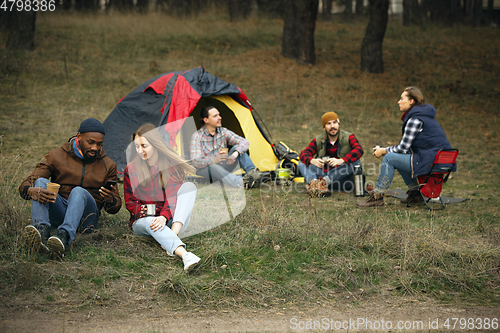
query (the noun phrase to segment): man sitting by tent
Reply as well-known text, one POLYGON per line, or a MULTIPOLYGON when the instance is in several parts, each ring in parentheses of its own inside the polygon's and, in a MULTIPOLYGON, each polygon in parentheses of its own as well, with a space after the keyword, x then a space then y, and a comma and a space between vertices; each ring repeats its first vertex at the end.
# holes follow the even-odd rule
POLYGON ((51 150, 19 187, 20 196, 27 200, 31 200, 31 208, 32 224, 25 227, 24 236, 30 247, 34 250, 50 251, 55 258, 62 258, 66 249, 74 241, 77 231, 85 233, 94 231, 98 223, 101 207, 109 214, 117 214, 121 207, 121 199, 115 184, 117 179, 116 164, 106 154, 102 147, 105 131, 101 122, 93 118, 88 118, 81 123, 76 136, 71 138, 59 148, 51 150), (47 189, 49 182, 59 183, 60 187, 57 195, 47 189), (51 228, 57 228, 56 235, 50 237, 51 228))
POLYGON ((348 132, 340 129, 340 122, 336 112, 327 112, 322 117, 323 132, 311 141, 311 143, 300 153, 300 161, 298 167, 307 182, 306 187, 310 196, 328 196, 331 194, 330 190, 335 190, 352 191, 353 187, 353 173, 355 164, 359 164, 359 160, 363 154, 363 150, 353 133, 348 132))
POLYGON ((262 175, 255 166, 247 153, 249 146, 249 141, 229 130, 221 126, 221 122, 222 118, 218 109, 212 106, 208 106, 202 109, 200 120, 203 125, 200 129, 193 134, 191 139, 190 154, 193 165, 197 168, 197 174, 213 182, 221 180, 226 184, 235 187, 245 186, 245 188, 251 188, 255 186, 262 175), (243 179, 239 176, 231 173, 238 165, 235 161, 239 162, 239 166, 247 173, 243 179), (228 145, 233 147, 228 151, 228 145))

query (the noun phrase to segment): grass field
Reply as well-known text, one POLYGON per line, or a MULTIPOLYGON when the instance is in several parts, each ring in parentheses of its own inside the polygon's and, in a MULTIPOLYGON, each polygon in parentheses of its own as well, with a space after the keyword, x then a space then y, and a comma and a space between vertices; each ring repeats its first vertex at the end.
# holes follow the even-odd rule
MULTIPOLYGON (((359 72, 359 53, 366 23, 318 22, 316 33, 317 66, 302 66, 280 55, 282 21, 261 18, 231 24, 227 17, 210 14, 183 20, 163 15, 61 15, 38 14, 35 53, 13 52, 0 48, 0 296, 17 307, 16 299, 29 299, 40 311, 56 306, 80 310, 96 306, 127 307, 125 294, 146 295, 155 306, 215 308, 246 307, 300 306, 318 303, 360 302, 377 296, 382 290, 419 299, 430 298, 448 304, 466 304, 496 306, 500 305, 500 226, 499 222, 500 120, 500 30, 492 28, 470 28, 402 27, 400 20, 390 20, 384 44, 385 74, 373 75, 359 72), (300 152, 321 129, 320 117, 325 110, 339 113, 343 127, 355 133, 365 150, 362 163, 379 165, 369 151, 371 146, 396 144, 400 138, 400 116, 396 103, 404 86, 418 85, 438 111, 438 118, 452 146, 460 150, 458 170, 444 187, 444 195, 468 199, 465 203, 450 205, 443 211, 430 212, 423 206, 408 208, 389 198, 385 210, 357 209, 352 194, 335 194, 329 198, 312 200, 299 188, 264 188, 246 192, 246 207, 240 215, 222 226, 186 239, 187 246, 203 259, 200 268, 189 277, 183 273, 180 262, 167 257, 158 245, 135 236, 127 229, 128 213, 124 206, 118 215, 103 215, 97 233, 78 237, 62 262, 28 252, 21 239, 21 229, 30 222, 30 205, 17 194, 17 187, 49 149, 57 147, 75 133, 81 120, 91 116, 104 121, 119 99, 147 79, 169 71, 199 67, 242 88, 264 120, 275 141, 283 141, 300 152)), ((397 175, 391 188, 404 187, 401 178, 397 175)), ((6 36, 0 33, 0 46, 5 44, 6 36)), ((376 181, 375 169, 367 177, 376 181)))

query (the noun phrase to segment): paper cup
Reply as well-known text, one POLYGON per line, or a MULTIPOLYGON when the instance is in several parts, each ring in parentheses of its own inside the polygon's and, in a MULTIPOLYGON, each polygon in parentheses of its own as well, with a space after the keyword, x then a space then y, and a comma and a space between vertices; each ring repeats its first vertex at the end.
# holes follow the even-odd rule
POLYGON ((47 190, 51 192, 52 192, 57 195, 60 188, 60 185, 56 183, 49 182, 48 184, 47 182, 47 190))

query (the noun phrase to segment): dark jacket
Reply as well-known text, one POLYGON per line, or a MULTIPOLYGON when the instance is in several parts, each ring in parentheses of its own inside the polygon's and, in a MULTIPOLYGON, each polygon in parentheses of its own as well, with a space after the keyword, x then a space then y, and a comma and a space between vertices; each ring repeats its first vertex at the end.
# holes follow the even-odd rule
MULTIPOLYGON (((338 145, 338 152, 337 154, 338 158, 342 158, 351 152, 352 149, 349 142, 349 138, 352 133, 343 130, 339 130, 338 145)), ((314 157, 315 158, 320 158, 326 155, 326 141, 329 139, 327 134, 324 130, 321 134, 316 137, 316 141, 318 149, 318 151, 314 157)))
POLYGON ((49 151, 42 161, 36 166, 34 170, 22 183, 19 188, 19 192, 24 199, 30 199, 27 193, 28 188, 33 186, 35 182, 38 178, 44 178, 48 179, 52 182, 60 184, 59 194, 67 200, 72 189, 77 186, 85 188, 93 197, 99 209, 104 207, 105 211, 111 214, 117 213, 121 207, 121 199, 116 185, 113 192, 114 199, 112 204, 105 203, 99 192, 100 187, 104 185, 108 180, 117 180, 116 165, 106 154, 103 149, 95 161, 88 162, 78 157, 73 151, 74 137, 71 138, 59 148, 49 151))
MULTIPOLYGON (((421 120, 423 123, 423 128, 421 132, 417 134, 411 145, 412 159, 412 177, 417 177, 426 174, 430 171, 438 150, 443 149, 450 149, 452 148, 443 130, 435 118, 436 114, 436 110, 431 104, 415 105, 404 118, 402 130, 403 134, 407 123, 409 119, 414 118, 421 120)), ((455 163, 453 171, 456 171, 456 165, 455 163)))

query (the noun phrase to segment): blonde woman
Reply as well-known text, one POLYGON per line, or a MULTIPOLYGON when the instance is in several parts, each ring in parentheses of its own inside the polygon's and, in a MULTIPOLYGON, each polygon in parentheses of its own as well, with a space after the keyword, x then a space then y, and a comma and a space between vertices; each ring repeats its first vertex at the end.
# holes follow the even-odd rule
POLYGON ((129 225, 133 232, 140 236, 153 237, 169 254, 173 254, 182 258, 185 272, 189 272, 194 269, 201 259, 194 254, 186 251, 186 246, 178 236, 179 232, 187 228, 196 197, 196 188, 193 183, 188 182, 184 183, 185 175, 189 172, 194 173, 195 169, 170 148, 166 146, 157 128, 152 124, 147 123, 141 126, 133 135, 133 144, 136 148, 131 150, 131 161, 127 166, 124 173, 124 195, 126 207, 130 214, 130 220, 129 225), (156 208, 154 214, 147 214, 147 204, 154 204, 156 208))

